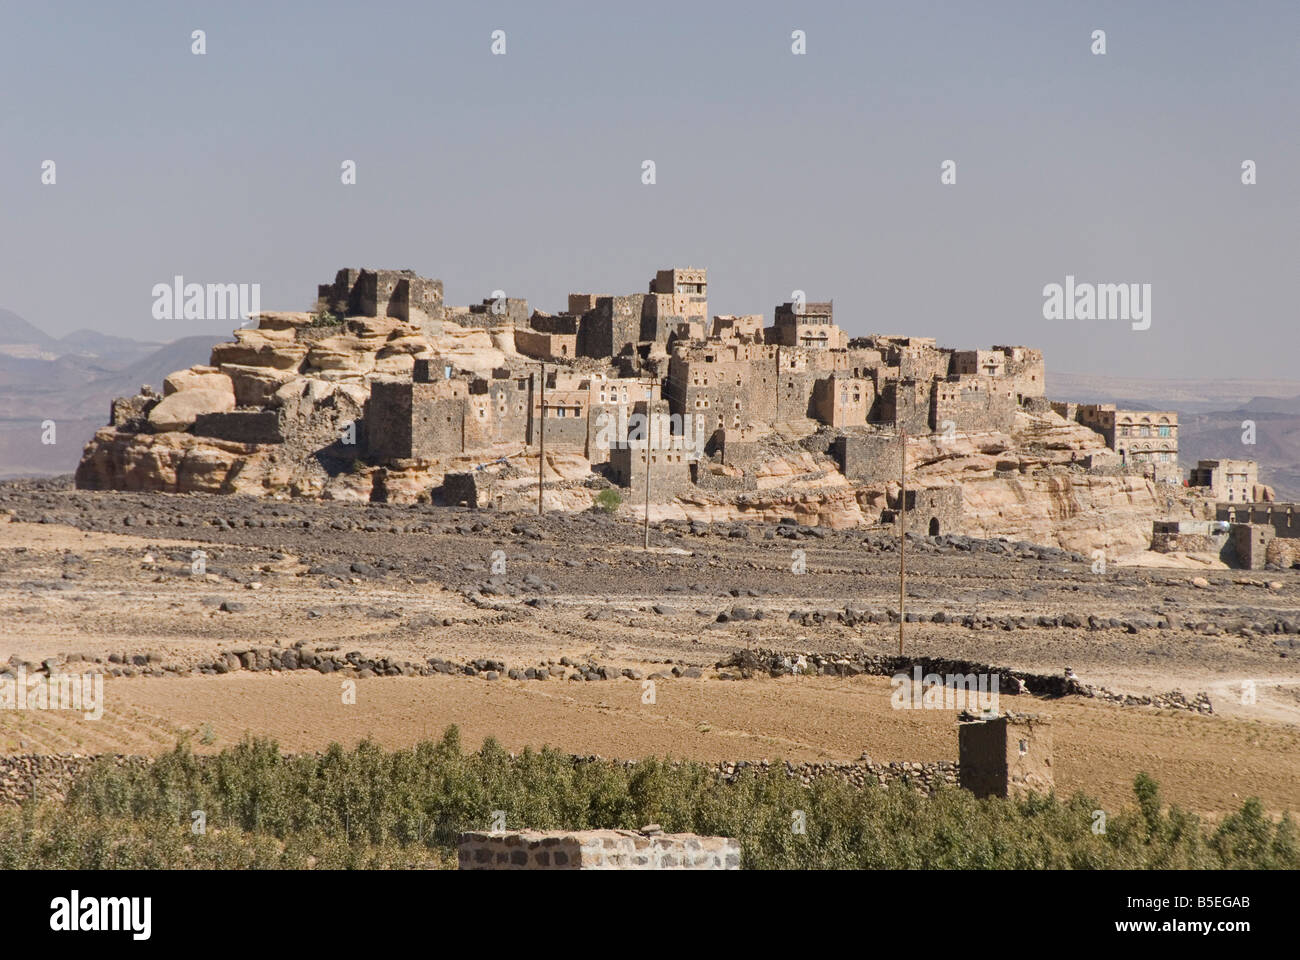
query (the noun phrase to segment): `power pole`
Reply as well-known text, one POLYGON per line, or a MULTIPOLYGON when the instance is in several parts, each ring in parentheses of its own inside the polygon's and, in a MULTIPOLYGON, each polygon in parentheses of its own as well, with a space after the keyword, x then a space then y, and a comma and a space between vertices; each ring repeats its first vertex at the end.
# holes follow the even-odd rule
POLYGON ((899 594, 900 598, 899 621, 899 655, 903 656, 904 644, 905 569, 906 507, 906 432, 900 428, 900 491, 899 514, 899 552, 900 556, 899 573, 899 594))
POLYGON ((539 455, 537 513, 540 517, 543 513, 543 491, 545 440, 545 361, 539 361, 540 368, 539 387, 540 392, 539 411, 539 455))
POLYGON ((653 402, 652 398, 653 390, 647 386, 646 391, 646 400, 647 410, 645 430, 645 446, 646 468, 645 491, 645 511, 643 523, 643 550, 648 551, 649 547, 649 519, 651 471, 650 467, 651 447, 650 439, 653 420, 653 402))

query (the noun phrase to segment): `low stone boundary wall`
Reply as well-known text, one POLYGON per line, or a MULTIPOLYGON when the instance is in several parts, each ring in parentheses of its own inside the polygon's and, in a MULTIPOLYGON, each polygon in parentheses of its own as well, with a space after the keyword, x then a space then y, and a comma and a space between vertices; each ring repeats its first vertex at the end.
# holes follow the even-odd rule
POLYGON ((951 660, 942 658, 786 651, 753 648, 738 650, 717 664, 723 678, 728 678, 727 668, 736 669, 742 679, 760 673, 772 676, 804 674, 851 676, 865 674, 880 676, 892 676, 899 673, 910 675, 919 667, 923 675, 934 674, 938 676, 980 674, 998 677, 999 695, 1033 694, 1042 697, 1058 697, 1074 695, 1103 700, 1126 706, 1150 706, 1209 714, 1214 712, 1208 693, 1199 692, 1190 698, 1179 691, 1170 691, 1156 696, 1124 694, 1084 683, 1069 675, 1045 675, 1022 672, 964 660, 951 660))
POLYGON ((693 834, 665 834, 652 826, 639 831, 626 830, 473 832, 463 833, 458 839, 458 865, 463 870, 586 870, 619 869, 659 870, 664 869, 731 870, 740 869, 741 851, 739 842, 730 838, 701 836, 693 834))
MULTIPOLYGON (((806 786, 823 777, 835 777, 854 787, 903 785, 929 795, 942 786, 958 786, 960 765, 955 761, 908 761, 876 762, 865 755, 855 762, 801 762, 758 760, 699 762, 726 782, 733 782, 749 771, 765 774, 777 769, 806 786)), ((20 803, 35 791, 38 797, 63 799, 70 785, 99 759, 106 759, 118 766, 148 767, 154 758, 137 755, 51 755, 0 755, 0 805, 20 803)), ((632 770, 643 760, 613 760, 595 755, 570 755, 573 764, 596 763, 615 763, 632 770)), ((678 767, 687 761, 671 760, 669 766, 678 767)), ((196 758, 201 763, 209 759, 205 754, 196 758)))

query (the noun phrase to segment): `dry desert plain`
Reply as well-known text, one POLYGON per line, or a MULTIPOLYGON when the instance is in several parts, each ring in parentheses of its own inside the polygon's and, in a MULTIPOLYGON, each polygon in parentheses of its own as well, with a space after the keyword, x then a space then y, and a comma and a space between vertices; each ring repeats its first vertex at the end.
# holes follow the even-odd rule
MULTIPOLYGON (((248 733, 273 736, 289 753, 368 739, 403 747, 458 723, 468 747, 491 734, 511 750, 547 744, 572 753, 627 758, 655 755, 712 760, 927 761, 956 758, 955 710, 894 709, 887 676, 770 676, 716 665, 747 648, 797 652, 892 654, 898 650, 898 541, 888 531, 670 524, 652 527, 650 551, 643 550, 641 525, 599 513, 535 515, 421 506, 259 500, 240 497, 75 491, 66 479, 0 483, 0 648, 0 660, 72 672, 105 671, 103 718, 66 711, 0 711, 0 751, 7 753, 162 753, 186 735, 198 751, 218 750, 248 733), (312 652, 355 664, 327 673, 304 666, 312 652), (342 702, 345 679, 355 680, 356 703, 342 702), (647 704, 642 680, 660 674, 647 704), (253 652, 253 670, 230 656, 253 652), (526 669, 547 679, 513 679, 526 669)), ((1059 675, 1070 666, 1082 682, 1120 694, 1208 693, 1214 713, 1118 703, 1090 696, 1001 695, 1001 709, 1053 717, 1057 792, 1084 791, 1106 804, 1131 805, 1133 775, 1144 769, 1160 782, 1165 799, 1213 817, 1255 795, 1274 813, 1300 808, 1300 573, 1113 567, 1100 575, 1079 557, 1027 544, 924 537, 908 542, 906 653, 968 660, 1029 673, 1059 675)))

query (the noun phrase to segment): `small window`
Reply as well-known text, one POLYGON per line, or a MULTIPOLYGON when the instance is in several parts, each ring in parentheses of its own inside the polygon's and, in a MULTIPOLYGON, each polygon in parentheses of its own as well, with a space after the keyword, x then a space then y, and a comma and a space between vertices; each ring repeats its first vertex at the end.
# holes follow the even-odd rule
POLYGON ((1028 751, 1028 744, 1027 740, 1021 739, 1019 742, 1019 751, 1020 755, 1025 755, 1028 751))

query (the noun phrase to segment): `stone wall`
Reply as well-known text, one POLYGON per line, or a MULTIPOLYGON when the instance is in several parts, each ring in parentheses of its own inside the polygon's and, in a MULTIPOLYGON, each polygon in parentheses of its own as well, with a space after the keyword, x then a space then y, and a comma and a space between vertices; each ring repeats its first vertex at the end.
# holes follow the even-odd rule
MULTIPOLYGON (((918 536, 937 536, 960 533, 963 527, 962 516, 963 493, 961 485, 954 484, 948 486, 933 488, 911 488, 906 491, 906 532, 918 536)), ((891 509, 882 510, 881 523, 888 524, 897 524, 898 496, 890 498, 891 509)))
POLYGON ((1274 528, 1270 526, 1245 523, 1235 523, 1230 526, 1229 537, 1236 566, 1243 569, 1263 569, 1267 562, 1267 550, 1269 542, 1275 538, 1274 528))
POLYGON ((278 410, 241 410, 222 413, 199 414, 196 418, 192 432, 197 435, 243 443, 262 444, 278 444, 284 441, 278 410))
POLYGON ((741 850, 738 840, 722 837, 706 837, 693 834, 664 834, 653 826, 639 831, 624 830, 471 832, 461 834, 458 840, 458 868, 469 870, 522 870, 685 869, 734 870, 740 868, 741 850))
POLYGON ((936 382, 933 393, 931 425, 936 432, 947 432, 946 423, 952 423, 954 431, 964 433, 989 432, 1009 433, 1014 428, 1018 404, 1010 386, 988 378, 974 378, 966 380, 936 382))
POLYGON ((465 472, 449 472, 444 477, 442 488, 442 502, 451 506, 463 505, 469 508, 475 508, 479 507, 478 476, 478 471, 469 471, 465 472))
POLYGON ((1216 519, 1231 523, 1265 525, 1271 526, 1278 538, 1300 538, 1300 503, 1264 501, 1248 503, 1219 503, 1216 508, 1216 519))
POLYGON ((133 431, 144 431, 147 427, 148 414, 163 398, 144 386, 141 393, 132 397, 115 398, 111 403, 109 425, 133 431))
POLYGON ((641 335, 644 302, 647 295, 598 297, 595 308, 582 316, 579 323, 577 345, 579 355, 584 357, 605 358, 616 356, 637 343, 641 335))
POLYGON ((881 434, 847 435, 836 438, 831 446, 842 473, 851 481, 865 483, 886 482, 898 479, 900 472, 900 441, 896 435, 881 434))
MULTIPOLYGON (((750 773, 763 775, 776 771, 807 786, 822 777, 831 777, 857 788, 898 785, 928 795, 943 787, 956 787, 961 776, 957 761, 904 761, 878 762, 864 756, 855 762, 823 762, 721 761, 703 764, 718 778, 729 783, 750 773)), ((118 766, 148 767, 154 758, 140 755, 31 754, 0 756, 0 805, 18 803, 31 796, 34 789, 38 797, 63 799, 73 782, 101 759, 118 766)), ((612 760, 592 755, 570 755, 572 764, 615 763, 630 771, 639 764, 636 760, 612 760)), ((210 755, 199 755, 196 759, 201 764, 212 762, 210 755)), ((674 768, 681 767, 683 760, 665 761, 674 768)))

